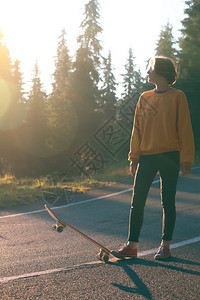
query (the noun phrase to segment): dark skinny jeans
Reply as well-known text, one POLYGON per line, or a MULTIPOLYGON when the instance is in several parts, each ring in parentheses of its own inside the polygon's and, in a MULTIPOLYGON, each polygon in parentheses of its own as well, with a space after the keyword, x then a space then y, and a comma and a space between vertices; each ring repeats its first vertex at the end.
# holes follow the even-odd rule
POLYGON ((138 242, 141 229, 143 221, 144 209, 148 193, 152 183, 158 171, 160 175, 160 182, 161 202, 163 209, 163 218, 162 235, 162 239, 168 241, 172 240, 172 237, 175 224, 176 214, 175 201, 176 189, 178 178, 180 166, 180 154, 177 150, 173 152, 168 152, 160 154, 149 155, 145 155, 141 156, 138 167, 135 177, 131 207, 130 211, 129 232, 128 241, 138 242))

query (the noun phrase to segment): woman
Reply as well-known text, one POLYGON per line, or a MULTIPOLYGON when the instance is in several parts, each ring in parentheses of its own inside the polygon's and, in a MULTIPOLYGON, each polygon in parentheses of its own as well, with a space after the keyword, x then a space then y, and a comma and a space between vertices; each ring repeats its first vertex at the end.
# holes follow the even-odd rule
POLYGON ((155 89, 143 93, 140 97, 136 108, 133 129, 130 144, 129 161, 130 159, 130 173, 135 176, 132 201, 130 212, 129 230, 128 241, 121 249, 112 253, 119 257, 137 257, 137 246, 142 225, 145 203, 151 185, 158 171, 160 175, 161 187, 161 201, 163 208, 163 217, 162 240, 159 249, 154 258, 158 260, 166 259, 171 256, 170 249, 170 242, 172 239, 176 216, 175 201, 176 188, 180 168, 183 176, 190 172, 194 157, 194 141, 188 106, 186 96, 182 91, 170 87, 177 80, 177 72, 173 61, 166 57, 158 56, 150 60, 147 73, 149 82, 155 84, 155 89))

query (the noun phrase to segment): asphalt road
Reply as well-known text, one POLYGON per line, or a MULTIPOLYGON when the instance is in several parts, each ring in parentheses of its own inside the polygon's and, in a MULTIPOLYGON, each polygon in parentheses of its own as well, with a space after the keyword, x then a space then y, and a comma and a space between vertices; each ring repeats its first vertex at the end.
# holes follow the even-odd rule
MULTIPOLYGON (((43 209, 44 202, 6 210, 0 211, 0 247, 1 251, 0 258, 1 262, 0 275, 0 299, 129 299, 200 299, 200 187, 200 168, 195 168, 189 176, 179 178, 177 193, 177 217, 172 246, 172 258, 165 262, 158 262, 153 259, 154 253, 160 242, 162 214, 159 192, 159 182, 153 184, 148 197, 145 212, 145 216, 140 239, 139 250, 139 258, 120 262, 107 264, 97 261, 95 257, 98 249, 67 228, 62 234, 51 231, 53 221, 43 209)), ((109 189, 92 191, 86 195, 78 195, 73 204, 53 210, 62 220, 66 221, 110 249, 117 249, 126 241, 128 225, 131 191, 115 194, 121 191, 131 189, 131 183, 111 186, 109 189), (116 194, 101 199, 101 196, 116 194), (91 201, 84 201, 91 198, 91 201)))

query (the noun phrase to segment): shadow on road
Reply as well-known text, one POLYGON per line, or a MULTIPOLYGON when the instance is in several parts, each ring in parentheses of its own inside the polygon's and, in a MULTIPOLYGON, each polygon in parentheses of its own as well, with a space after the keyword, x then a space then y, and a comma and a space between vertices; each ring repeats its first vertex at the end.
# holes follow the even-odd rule
POLYGON ((112 285, 118 288, 123 291, 127 292, 128 293, 135 294, 143 296, 148 299, 153 299, 151 293, 147 287, 144 283, 136 273, 136 272, 131 269, 128 265, 130 263, 126 263, 122 262, 124 263, 119 263, 119 264, 130 278, 133 282, 135 285, 135 287, 132 287, 124 286, 120 284, 113 283, 112 285))
MULTIPOLYGON (((184 259, 183 259, 176 257, 173 256, 170 260, 170 261, 181 264, 191 265, 196 266, 200 266, 200 263, 197 262, 184 259)), ((200 272, 198 272, 199 274, 200 276, 200 272)))
MULTIPOLYGON (((146 267, 153 267, 155 268, 159 267, 188 274, 193 275, 200 276, 200 272, 172 265, 172 263, 175 263, 187 265, 195 265, 199 267, 200 263, 192 261, 174 257, 172 257, 172 258, 166 261, 160 261, 158 262, 145 259, 141 259, 139 258, 133 261, 129 260, 125 261, 121 261, 117 262, 118 266, 122 268, 126 273, 132 281, 134 283, 135 287, 124 286, 120 284, 114 283, 112 283, 112 285, 128 293, 137 294, 138 294, 148 299, 153 299, 151 293, 147 287, 141 279, 137 274, 131 267, 131 266, 136 265, 142 265, 146 267)), ((110 264, 115 264, 116 266, 116 263, 112 263, 110 264)))

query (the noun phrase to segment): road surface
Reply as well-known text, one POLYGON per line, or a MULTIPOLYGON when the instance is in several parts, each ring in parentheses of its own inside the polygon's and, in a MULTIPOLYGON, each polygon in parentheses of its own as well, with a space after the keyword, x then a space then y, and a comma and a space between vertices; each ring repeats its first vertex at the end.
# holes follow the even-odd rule
MULTIPOLYGON (((73 232, 66 228, 62 234, 51 231, 53 221, 43 208, 44 202, 1 211, 0 216, 0 243, 1 247, 0 292, 0 299, 125 299, 200 299, 200 183, 200 168, 194 168, 190 174, 179 179, 176 199, 177 207, 177 217, 172 246, 172 257, 169 261, 163 262, 154 261, 153 256, 160 242, 162 215, 159 192, 159 184, 156 178, 148 196, 139 247, 139 257, 136 259, 107 264, 97 261, 95 257, 98 250, 92 245, 73 232)), ((131 183, 114 185, 108 189, 91 191, 85 195, 78 195, 72 205, 65 205, 61 207, 57 207, 54 211, 61 219, 76 227, 110 249, 116 249, 125 243, 127 235, 131 192, 131 183)))

